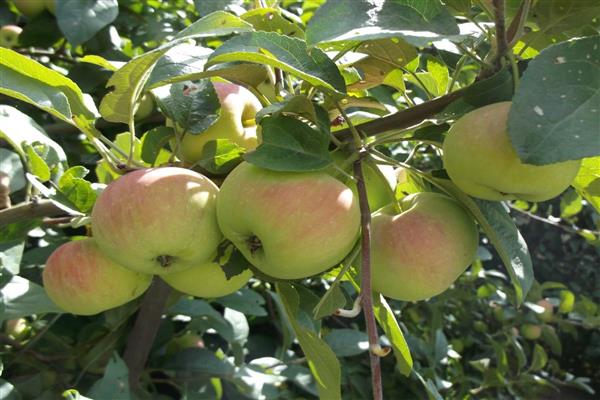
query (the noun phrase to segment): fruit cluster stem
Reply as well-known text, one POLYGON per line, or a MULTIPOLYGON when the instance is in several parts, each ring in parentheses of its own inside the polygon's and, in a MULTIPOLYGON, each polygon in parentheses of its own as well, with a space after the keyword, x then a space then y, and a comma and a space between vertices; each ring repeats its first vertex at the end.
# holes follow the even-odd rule
POLYGON ((377 331, 377 327, 374 314, 372 298, 370 240, 371 242, 371 216, 362 168, 362 156, 353 163, 354 175, 357 181, 357 186, 361 216, 361 289, 362 307, 365 318, 370 350, 369 353, 370 360, 373 395, 374 400, 383 400, 381 369, 380 358, 373 350, 379 348, 379 339, 377 331))
POLYGON ((139 388, 139 380, 144 368, 160 326, 160 321, 167 302, 168 297, 171 291, 170 287, 163 281, 159 278, 155 277, 149 289, 144 296, 132 330, 128 338, 126 347, 123 358, 129 370, 129 382, 131 389, 139 388))

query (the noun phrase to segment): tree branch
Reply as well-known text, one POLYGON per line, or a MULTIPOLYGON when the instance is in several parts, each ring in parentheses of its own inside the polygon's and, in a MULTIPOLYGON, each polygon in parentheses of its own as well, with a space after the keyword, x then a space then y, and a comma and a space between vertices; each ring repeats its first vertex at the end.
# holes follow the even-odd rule
POLYGON ((129 335, 123 358, 129 370, 129 384, 132 389, 139 387, 139 380, 144 368, 160 326, 160 321, 168 299, 171 289, 164 281, 155 276, 152 284, 144 296, 143 300, 131 333, 129 335))
POLYGON ((66 214, 65 211, 57 207, 54 203, 49 200, 38 200, 30 202, 23 203, 1 210, 0 211, 0 226, 4 226, 27 219, 58 216, 66 214))
POLYGON ((374 400, 382 400, 383 398, 380 356, 375 353, 380 347, 373 307, 371 280, 371 255, 370 251, 371 231, 371 217, 362 168, 362 155, 354 163, 354 175, 357 181, 357 186, 361 216, 361 255, 362 259, 361 270, 361 290, 362 306, 366 324, 369 341, 369 351, 373 397, 374 400))

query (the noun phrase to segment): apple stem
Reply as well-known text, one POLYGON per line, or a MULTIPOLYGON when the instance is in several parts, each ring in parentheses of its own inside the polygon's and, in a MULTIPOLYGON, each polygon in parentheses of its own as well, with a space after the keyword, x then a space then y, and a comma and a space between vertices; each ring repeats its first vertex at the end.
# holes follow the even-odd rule
MULTIPOLYGON (((360 157, 353 163, 354 175, 357 181, 357 186, 361 216, 361 255, 362 259, 361 268, 361 301, 366 324, 369 343, 369 349, 375 349, 380 348, 379 341, 373 307, 372 296, 371 273, 371 255, 370 251, 371 231, 371 216, 362 168, 362 159, 365 154, 364 150, 360 150, 360 157)), ((369 351, 373 397, 374 400, 383 400, 380 356, 373 351, 369 351)))
POLYGON ((139 380, 149 355, 160 325, 160 321, 168 299, 171 289, 167 284, 158 277, 154 277, 152 284, 144 296, 132 330, 128 338, 126 347, 123 358, 129 370, 129 384, 132 389, 139 387, 139 380))

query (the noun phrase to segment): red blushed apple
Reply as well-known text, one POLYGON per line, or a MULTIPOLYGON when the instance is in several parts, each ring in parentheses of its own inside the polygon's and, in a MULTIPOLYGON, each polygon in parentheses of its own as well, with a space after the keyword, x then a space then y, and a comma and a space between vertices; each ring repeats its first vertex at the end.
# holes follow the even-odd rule
POLYGON ((211 260, 215 256, 217 247, 222 238, 216 219, 216 201, 218 190, 217 186, 205 176, 183 168, 167 167, 138 170, 125 175, 109 185, 98 198, 91 215, 93 234, 100 248, 110 257, 123 266, 140 272, 159 275, 180 271, 201 265, 211 260))
POLYGON ((444 195, 436 193, 420 193, 407 196, 399 203, 403 212, 397 215, 391 207, 386 207, 375 213, 372 218, 372 241, 371 249, 372 271, 372 288, 385 296, 400 300, 411 301, 422 300, 436 295, 447 289, 469 265, 474 260, 478 243, 478 229, 472 217, 458 202, 444 195))
POLYGON ((147 275, 129 270, 119 265, 104 255, 92 238, 65 243, 58 248, 49 256, 42 274, 44 287, 51 300, 62 309, 73 314, 82 315, 93 315, 124 304, 138 297, 149 287, 152 277, 147 275))
POLYGON ((360 216, 358 201, 350 188, 324 172, 278 172, 268 170, 243 162, 229 174, 222 185, 217 204, 218 221, 223 233, 258 270, 271 277, 282 279, 299 279, 320 273, 340 262, 350 251, 358 238, 360 227, 360 216))

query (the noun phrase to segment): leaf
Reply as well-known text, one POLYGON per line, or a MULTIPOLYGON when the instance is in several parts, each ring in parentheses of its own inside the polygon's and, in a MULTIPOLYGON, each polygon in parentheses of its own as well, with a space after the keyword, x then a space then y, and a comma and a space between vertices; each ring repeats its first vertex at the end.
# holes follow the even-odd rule
POLYGON ((529 369, 532 371, 537 371, 543 368, 547 363, 548 357, 546 352, 542 346, 536 343, 534 347, 533 358, 529 369))
POLYGON ((395 37, 399 37, 416 46, 426 46, 429 42, 440 40, 444 38, 458 38, 459 30, 454 18, 446 8, 438 0, 422 1, 400 0, 360 1, 334 0, 329 0, 319 8, 309 22, 306 32, 307 43, 312 46, 323 42, 357 41, 395 37))
POLYGON ((19 276, 13 276, 8 284, 5 285, 0 291, 2 295, 2 300, 4 307, 3 320, 13 319, 35 314, 48 313, 62 313, 63 311, 55 305, 48 297, 42 287, 26 279, 19 276))
POLYGON ((243 344, 247 341, 249 333, 249 327, 248 322, 244 314, 238 311, 229 308, 225 308, 223 318, 229 322, 233 329, 233 341, 243 344))
POLYGON ((522 303, 533 283, 533 270, 531 258, 525 241, 502 203, 471 198, 458 189, 450 181, 443 179, 432 179, 432 183, 440 186, 448 193, 462 203, 474 216, 498 253, 510 275, 511 281, 515 289, 517 304, 522 303))
MULTIPOLYGON (((9 193, 13 193, 25 187, 26 183, 24 176, 23 166, 20 158, 18 154, 5 148, 0 148, 0 157, 2 169, 1 171, 8 176, 9 182, 9 193)), ((0 127, 0 137, 2 137, 2 131, 0 127)))
POLYGON ((67 170, 61 177, 58 184, 59 191, 75 208, 84 213, 91 211, 96 199, 97 195, 91 183, 82 178, 87 175, 89 171, 82 166, 76 166, 67 170))
POLYGON ((56 3, 56 18, 61 31, 62 31, 67 39, 74 47, 87 41, 93 37, 102 29, 114 21, 119 13, 119 9, 117 0, 58 0, 56 3))
POLYGON ((315 307, 313 311, 313 318, 320 319, 331 315, 335 313, 338 309, 343 308, 346 304, 346 298, 342 290, 339 286, 339 281, 336 277, 336 279, 331 286, 327 291, 321 298, 319 302, 315 307))
POLYGON ((380 326, 381 326, 392 346, 397 365, 401 373, 406 376, 409 376, 412 370, 413 362, 409 347, 399 326, 393 311, 383 296, 379 295, 380 297, 374 296, 373 305, 375 316, 380 326))
POLYGON ((308 362, 309 367, 316 381, 320 398, 331 400, 341 399, 341 374, 339 362, 331 349, 316 333, 300 325, 296 319, 299 309, 299 298, 297 292, 290 284, 284 283, 277 283, 276 287, 286 313, 308 362))
POLYGON ((589 1, 555 0, 545 0, 536 2, 531 12, 532 18, 537 24, 541 32, 545 34, 553 34, 562 35, 567 31, 571 31, 580 32, 586 27, 594 26, 594 20, 600 13, 600 6, 597 2, 589 1))
POLYGON ((163 368, 173 370, 207 374, 211 376, 216 376, 227 377, 233 373, 233 367, 224 360, 219 359, 212 351, 206 349, 196 348, 187 348, 174 354, 175 355, 164 362, 163 368))
POLYGON ((266 316, 267 312, 263 306, 265 302, 264 298, 259 294, 253 290, 243 288, 238 291, 229 295, 214 300, 223 306, 242 312, 246 315, 259 316, 266 316))
POLYGON ((299 77, 317 87, 327 90, 341 93, 345 92, 345 84, 343 78, 334 62, 320 49, 308 49, 305 42, 299 39, 284 36, 271 32, 253 32, 239 35, 227 41, 213 52, 209 59, 207 66, 230 61, 245 61, 269 65, 283 70, 299 77))
POLYGON ((312 171, 324 168, 332 162, 328 151, 329 137, 321 131, 314 129, 305 123, 295 118, 287 116, 265 118, 261 119, 262 133, 262 142, 256 150, 248 153, 244 157, 246 161, 263 168, 279 171, 312 171))
POLYGON ((159 164, 168 160, 171 153, 163 148, 170 138, 174 136, 174 129, 166 126, 159 126, 148 131, 141 137, 141 159, 146 163, 150 165, 159 164))
POLYGON ((598 213, 600 213, 600 157, 595 157, 591 158, 587 158, 583 160, 578 174, 571 185, 587 200, 598 213))
POLYGON ((51 174, 50 169, 44 160, 36 151, 33 146, 28 144, 24 144, 25 151, 27 159, 28 169, 31 173, 35 175, 39 178, 41 182, 46 182, 51 179, 51 174))
POLYGON ((106 368, 103 377, 94 383, 88 395, 89 396, 94 399, 117 399, 128 400, 132 398, 130 392, 128 379, 129 373, 128 369, 125 363, 115 351, 106 368))
POLYGON ((241 156, 245 153, 245 149, 228 139, 217 139, 209 141, 204 145, 201 157, 196 164, 213 174, 225 174, 229 172, 238 164, 242 161, 241 156))
POLYGON ((226 12, 219 11, 208 15, 198 20, 179 33, 175 40, 135 58, 113 74, 107 83, 107 87, 114 87, 113 91, 104 97, 100 106, 100 111, 103 117, 109 121, 116 122, 128 123, 136 102, 140 96, 153 68, 159 59, 170 49, 188 38, 197 38, 231 34, 231 33, 247 31, 252 29, 250 25, 238 18, 226 12))
POLYGON ((336 355, 342 357, 357 355, 369 350, 369 343, 367 334, 361 331, 352 329, 333 329, 324 339, 336 355))
POLYGON ((391 65, 395 67, 403 67, 416 58, 418 54, 414 46, 401 39, 395 38, 387 38, 383 39, 380 39, 365 41, 355 51, 359 53, 367 54, 373 58, 391 65))
POLYGON ((49 113, 62 120, 71 124, 94 120, 97 115, 97 111, 92 101, 85 98, 81 90, 73 81, 59 73, 48 68, 37 62, 10 49, 0 48, 0 92, 33 105, 49 113), (77 117, 83 121, 74 121, 73 117, 77 117))
POLYGON ((278 9, 265 7, 266 8, 257 8, 249 11, 240 16, 242 19, 252 24, 256 31, 260 31, 275 32, 282 35, 304 39, 304 32, 301 27, 297 24, 288 20, 282 16, 278 9))
POLYGON ((600 82, 597 78, 600 74, 600 35, 560 43, 549 47, 543 51, 529 63, 513 99, 508 121, 508 129, 511 141, 522 161, 529 164, 542 165, 600 155, 600 141, 597 136, 600 131, 600 82))
POLYGON ((13 275, 19 274, 20 269, 20 265, 22 257, 25 244, 23 240, 8 241, 3 236, 0 242, 0 270, 6 270, 13 275))

